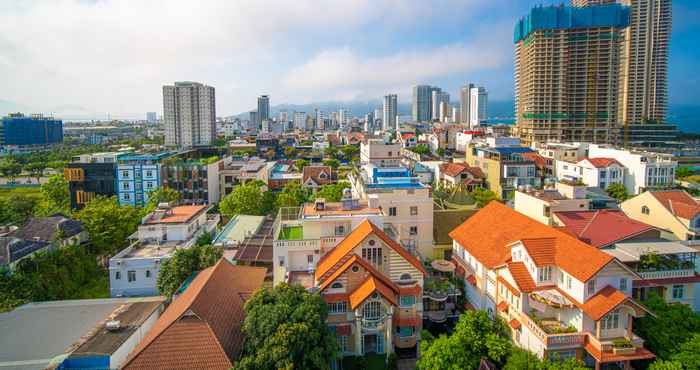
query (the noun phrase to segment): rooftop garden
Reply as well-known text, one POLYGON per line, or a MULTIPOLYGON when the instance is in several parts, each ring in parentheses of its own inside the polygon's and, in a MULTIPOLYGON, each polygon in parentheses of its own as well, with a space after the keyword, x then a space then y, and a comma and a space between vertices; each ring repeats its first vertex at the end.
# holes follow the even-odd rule
POLYGON ((561 322, 555 318, 539 318, 536 314, 536 310, 530 310, 529 316, 531 320, 547 334, 557 334, 574 333, 578 331, 573 325, 566 326, 561 322))
POLYGON ((662 255, 655 253, 649 253, 640 257, 640 261, 638 267, 638 271, 643 272, 678 270, 682 270, 693 269, 695 266, 695 256, 692 254, 684 254, 662 255))
POLYGON ((282 240, 303 240, 303 228, 300 226, 285 226, 280 230, 279 239, 282 240))

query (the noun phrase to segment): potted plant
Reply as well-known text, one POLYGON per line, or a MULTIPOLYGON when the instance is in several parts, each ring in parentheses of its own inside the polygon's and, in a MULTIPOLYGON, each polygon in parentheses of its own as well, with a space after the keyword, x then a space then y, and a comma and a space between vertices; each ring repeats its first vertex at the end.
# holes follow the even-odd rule
POLYGON ((635 353, 636 349, 630 340, 626 338, 617 339, 613 340, 612 344, 613 348, 613 353, 623 355, 635 353))

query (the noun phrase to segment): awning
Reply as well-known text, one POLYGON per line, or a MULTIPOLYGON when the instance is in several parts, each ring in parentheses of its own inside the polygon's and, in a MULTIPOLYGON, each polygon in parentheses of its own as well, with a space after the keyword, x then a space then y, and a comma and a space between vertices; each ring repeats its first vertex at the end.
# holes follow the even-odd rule
POLYGON ((507 310, 508 306, 507 302, 503 301, 501 301, 496 307, 498 312, 502 312, 507 310))
POLYGON ((431 263, 431 267, 436 270, 442 272, 451 272, 455 271, 456 267, 454 263, 441 259, 437 260, 435 260, 431 263))
POLYGON ((509 324, 512 328, 517 330, 520 329, 521 325, 521 323, 516 319, 512 319, 509 323, 509 324))
POLYGON ((566 307, 575 307, 575 305, 566 297, 554 289, 547 289, 549 290, 544 290, 532 292, 529 296, 535 300, 553 307, 559 308, 566 307))

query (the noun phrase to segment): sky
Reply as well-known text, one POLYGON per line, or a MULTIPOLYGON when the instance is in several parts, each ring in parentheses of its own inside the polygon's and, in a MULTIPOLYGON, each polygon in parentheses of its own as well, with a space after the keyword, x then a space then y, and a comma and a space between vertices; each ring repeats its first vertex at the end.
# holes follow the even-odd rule
MULTIPOLYGON (((162 112, 162 85, 184 80, 201 82, 216 87, 217 116, 231 115, 254 109, 258 94, 271 94, 271 104, 377 100, 387 93, 398 93, 400 101, 409 102, 412 84, 423 83, 444 87, 456 100, 459 86, 469 82, 485 86, 494 102, 512 100, 514 47, 511 33, 515 22, 534 5, 554 3, 544 0, 199 0, 1 0, 0 5, 0 103, 29 112, 53 113, 66 116, 142 118, 146 111, 162 112)), ((674 20, 669 73, 670 99, 673 104, 700 104, 698 94, 688 93, 700 90, 699 66, 700 3, 696 0, 674 0, 674 20)))

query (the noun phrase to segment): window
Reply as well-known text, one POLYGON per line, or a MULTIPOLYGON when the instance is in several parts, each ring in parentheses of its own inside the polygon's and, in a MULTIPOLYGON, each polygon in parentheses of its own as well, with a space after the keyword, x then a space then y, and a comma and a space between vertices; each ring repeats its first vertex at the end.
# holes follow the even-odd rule
POLYGON ((397 216, 397 211, 396 207, 390 207, 389 210, 389 216, 397 216))
POLYGON ((348 350, 348 336, 337 336, 338 349, 341 353, 343 352, 347 352, 348 350))
POLYGON ((154 183, 150 181, 147 181, 145 185, 145 188, 148 189, 152 189, 154 187, 154 183))
POLYGON ((321 174, 320 172, 319 178, 324 179, 327 177, 325 173, 323 171, 321 174))
POLYGON ((334 302, 328 303, 329 313, 332 314, 339 314, 347 312, 347 302, 345 301, 341 301, 339 302, 334 302))
POLYGON ((153 172, 151 170, 147 170, 145 176, 147 177, 151 177, 153 176, 153 172))
POLYGON ((307 255, 307 262, 311 264, 312 262, 313 264, 313 255, 307 255))
POLYGON ((673 285, 672 291, 672 295, 673 299, 683 299, 684 295, 684 285, 673 285))
POLYGON ((131 270, 127 272, 128 282, 134 282, 136 279, 136 272, 133 270, 131 270))
POLYGON ((146 278, 150 278, 151 276, 151 272, 150 270, 146 270, 145 273, 146 278))
POLYGON ((127 171, 122 171, 122 177, 129 177, 129 172, 127 171))
POLYGON ((353 271, 351 272, 357 272, 359 271, 359 267, 357 265, 353 265, 355 266, 352 266, 351 270, 353 271))
POLYGON ((416 206, 411 206, 410 209, 410 215, 413 216, 419 215, 418 214, 418 207, 416 206))
POLYGON ((650 213, 650 209, 646 206, 642 206, 641 211, 642 214, 649 215, 650 213))
POLYGON ((595 280, 592 280, 588 282, 587 287, 587 291, 589 295, 594 294, 595 292, 595 280))
POLYGON ((412 278, 410 274, 406 273, 405 273, 400 276, 400 280, 411 280, 412 278))
POLYGON ((601 329, 605 330, 609 330, 616 329, 619 327, 619 317, 620 315, 619 310, 615 310, 605 316, 601 322, 601 329))
POLYGON ((543 281, 547 281, 551 280, 551 276, 552 268, 551 266, 546 266, 538 269, 538 279, 540 282, 543 281))
POLYGON ((621 278, 620 281, 619 286, 619 290, 624 291, 628 290, 627 289, 627 279, 625 278, 621 278))
POLYGON ((116 271, 115 274, 115 280, 120 280, 121 278, 121 273, 120 271, 116 271))
POLYGON ((400 307, 412 307, 415 303, 415 296, 400 296, 400 307))
POLYGON ((409 235, 417 235, 418 231, 417 226, 411 226, 409 230, 409 235))
POLYGON ((572 287, 572 278, 569 276, 567 276, 566 279, 566 285, 567 289, 571 289, 572 287))
POLYGON ((343 288, 343 287, 342 283, 338 282, 336 282, 331 285, 332 290, 333 289, 338 289, 343 288))
POLYGON ((335 228, 335 235, 338 236, 344 236, 345 234, 345 229, 344 225, 336 225, 335 228))
POLYGON ((559 284, 562 285, 564 284, 564 274, 561 270, 559 273, 559 284))
POLYGON ((369 301, 371 302, 367 302, 363 308, 363 315, 364 319, 369 320, 375 320, 379 319, 380 315, 380 302, 376 301, 369 301))
POLYGON ((409 337, 414 335, 414 327, 403 327, 397 326, 396 328, 396 332, 399 337, 409 337))
POLYGON ((280 256, 279 259, 279 265, 280 267, 284 267, 285 263, 284 257, 280 256))
POLYGON ((362 251, 362 258, 372 263, 372 264, 380 266, 382 263, 382 248, 363 248, 362 251))

